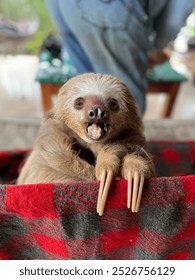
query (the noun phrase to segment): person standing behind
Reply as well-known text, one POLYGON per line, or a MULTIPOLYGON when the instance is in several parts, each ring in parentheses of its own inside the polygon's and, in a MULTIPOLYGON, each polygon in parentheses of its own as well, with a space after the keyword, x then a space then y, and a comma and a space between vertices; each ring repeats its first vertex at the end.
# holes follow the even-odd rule
POLYGON ((195 5, 195 0, 128 0, 55 0, 45 0, 50 15, 53 20, 61 37, 63 46, 67 49, 78 74, 89 72, 108 74, 115 76, 125 82, 134 96, 136 100, 141 113, 143 115, 146 104, 146 100, 145 96, 147 84, 146 77, 146 72, 148 64, 148 52, 151 47, 163 48, 170 40, 174 38, 181 27, 186 22, 184 21, 195 5))

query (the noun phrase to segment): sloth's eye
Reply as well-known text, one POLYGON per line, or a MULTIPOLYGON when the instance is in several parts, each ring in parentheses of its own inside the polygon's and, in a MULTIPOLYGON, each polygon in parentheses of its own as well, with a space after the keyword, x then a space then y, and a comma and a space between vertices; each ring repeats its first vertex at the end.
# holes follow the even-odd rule
POLYGON ((119 109, 119 105, 117 100, 113 98, 109 100, 110 109, 113 111, 117 111, 119 109))
POLYGON ((79 110, 83 109, 85 102, 84 98, 80 97, 76 99, 74 103, 74 108, 78 110, 79 110))

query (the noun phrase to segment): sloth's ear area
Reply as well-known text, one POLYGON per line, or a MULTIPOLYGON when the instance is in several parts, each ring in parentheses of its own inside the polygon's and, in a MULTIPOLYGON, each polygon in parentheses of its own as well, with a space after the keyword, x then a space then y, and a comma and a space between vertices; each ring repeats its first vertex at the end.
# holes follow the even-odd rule
POLYGON ((59 90, 58 95, 58 96, 65 95, 68 93, 68 90, 69 87, 66 82, 64 85, 63 84, 59 90))
POLYGON ((63 85, 59 90, 58 95, 57 93, 56 105, 55 107, 57 111, 63 110, 61 111, 66 110, 72 108, 73 110, 74 106, 74 101, 76 98, 75 96, 76 90, 73 84, 68 81, 68 82, 63 85))

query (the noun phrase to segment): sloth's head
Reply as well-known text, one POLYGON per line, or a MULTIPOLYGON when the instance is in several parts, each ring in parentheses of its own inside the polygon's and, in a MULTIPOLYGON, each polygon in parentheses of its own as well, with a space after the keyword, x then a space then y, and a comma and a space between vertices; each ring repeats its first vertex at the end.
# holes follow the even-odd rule
POLYGON ((57 101, 55 113, 55 117, 63 122, 87 143, 100 142, 105 142, 113 138, 125 130, 132 128, 142 128, 142 122, 134 98, 125 84, 116 78, 110 75, 106 75, 90 73, 88 74, 83 74, 70 79, 60 90, 57 101))

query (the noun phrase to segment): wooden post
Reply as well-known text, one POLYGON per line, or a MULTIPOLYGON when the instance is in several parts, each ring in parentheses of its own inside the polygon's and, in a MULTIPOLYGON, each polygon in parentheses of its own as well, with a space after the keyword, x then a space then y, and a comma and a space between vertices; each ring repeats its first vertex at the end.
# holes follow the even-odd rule
POLYGON ((41 96, 42 106, 44 113, 48 111, 52 108, 53 104, 52 101, 52 97, 54 94, 58 94, 58 92, 61 86, 61 84, 42 83, 40 83, 41 89, 41 96))

